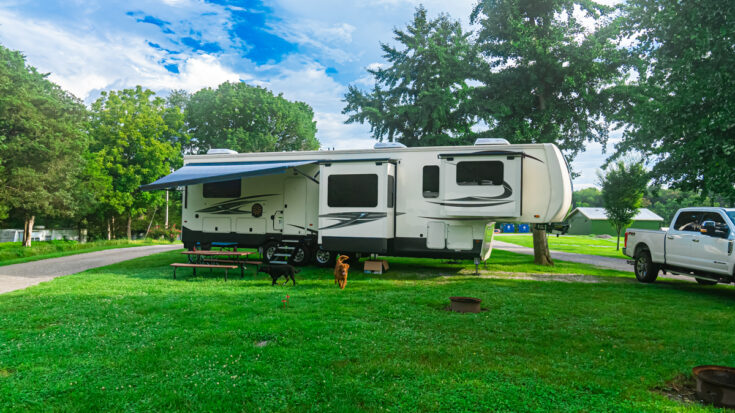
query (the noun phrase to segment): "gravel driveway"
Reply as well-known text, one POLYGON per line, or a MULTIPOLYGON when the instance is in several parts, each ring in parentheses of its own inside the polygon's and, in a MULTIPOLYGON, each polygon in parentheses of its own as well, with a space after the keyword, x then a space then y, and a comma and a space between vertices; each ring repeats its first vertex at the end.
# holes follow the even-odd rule
MULTIPOLYGON (((633 266, 626 263, 626 259, 590 255, 555 251, 550 251, 552 259, 593 265, 599 268, 604 268, 633 273, 633 266)), ((493 248, 505 251, 528 255, 533 255, 533 248, 525 247, 514 244, 500 241, 496 237, 493 241, 493 248)), ((665 275, 660 273, 658 278, 664 278, 675 279, 685 281, 696 281, 692 277, 670 274, 665 275)))
POLYGON ((93 268, 105 266, 132 259, 154 254, 183 248, 182 244, 172 244, 111 249, 62 257, 4 266, 0 266, 0 294, 29 287, 57 277, 76 273, 93 268))

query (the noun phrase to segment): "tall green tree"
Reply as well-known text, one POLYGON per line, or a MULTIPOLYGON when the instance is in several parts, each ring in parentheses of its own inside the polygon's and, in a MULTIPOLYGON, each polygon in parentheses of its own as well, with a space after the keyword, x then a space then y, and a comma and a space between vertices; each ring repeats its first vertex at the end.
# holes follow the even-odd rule
POLYGON ((381 43, 383 54, 389 65, 384 68, 370 68, 366 71, 374 78, 375 84, 371 91, 365 92, 354 86, 350 86, 345 98, 346 105, 342 113, 350 115, 345 123, 369 123, 374 138, 379 140, 398 141, 409 146, 427 146, 471 143, 474 120, 467 107, 471 89, 467 81, 473 77, 472 69, 476 54, 468 33, 463 31, 459 22, 444 14, 433 20, 428 18, 426 9, 420 6, 416 11, 412 22, 403 30, 394 29, 394 38, 399 47, 381 43))
POLYGON ((735 202, 735 168, 732 163, 735 158, 735 45, 735 8, 732 3, 715 0, 708 0, 683 2, 674 0, 629 0, 625 9, 627 17, 624 33, 635 38, 633 50, 639 59, 637 69, 638 81, 629 85, 633 99, 621 112, 620 120, 628 124, 623 141, 617 148, 619 155, 632 150, 645 154, 652 164, 652 175, 657 182, 685 190, 723 196, 735 202))
POLYGON ((602 200, 607 216, 617 233, 617 249, 619 249, 621 231, 632 223, 634 217, 638 212, 650 178, 640 162, 630 162, 618 161, 608 167, 607 172, 598 174, 602 191, 602 200))
MULTIPOLYGON (((611 87, 621 75, 626 61, 626 53, 618 48, 614 36, 617 32, 611 16, 613 9, 588 0, 481 0, 472 13, 471 20, 480 26, 477 36, 477 46, 484 58, 479 60, 475 70, 482 85, 474 89, 473 106, 478 116, 488 124, 492 135, 505 138, 514 143, 539 142, 551 142, 559 146, 571 162, 588 141, 607 142, 609 126, 605 116, 615 111, 617 88, 611 87), (595 25, 595 30, 587 30, 580 17, 595 25)), ((536 264, 552 265, 544 230, 534 227, 534 255, 536 264)))
POLYGON ((573 192, 572 199, 572 208, 581 207, 602 207, 602 195, 599 189, 593 187, 589 187, 591 188, 586 188, 573 192))
POLYGON ((265 88, 252 86, 242 82, 235 83, 225 82, 216 89, 207 88, 194 93, 186 103, 186 123, 193 138, 187 147, 188 152, 203 153, 212 148, 225 148, 243 152, 281 151, 296 150, 313 150, 319 148, 319 143, 315 136, 316 132, 313 109, 305 103, 288 101, 280 94, 276 96, 265 88))
POLYGON ((141 214, 148 208, 154 208, 163 204, 163 194, 156 192, 142 192, 137 190, 140 185, 149 183, 171 172, 172 166, 180 162, 181 149, 175 137, 183 132, 175 130, 175 125, 183 125, 183 114, 176 108, 167 107, 165 100, 138 86, 134 89, 106 92, 93 104, 91 110, 92 116, 89 133, 93 137, 92 152, 99 154, 105 171, 111 178, 112 184, 110 188, 102 197, 104 212, 108 217, 123 215, 127 220, 127 237, 131 238, 132 218, 141 214))
POLYGON ((678 209, 687 207, 706 206, 730 206, 724 199, 711 198, 703 196, 699 193, 668 188, 664 188, 660 186, 651 186, 647 190, 641 205, 647 208, 664 218, 664 225, 669 225, 678 209))
POLYGON ((35 68, 26 65, 24 55, 0 46, 0 163, 4 170, 0 177, 0 211, 10 209, 12 213, 24 221, 24 246, 30 246, 34 222, 37 215, 54 217, 71 215, 73 208, 73 190, 79 173, 84 163, 82 157, 88 143, 83 128, 87 114, 84 106, 80 101, 47 79, 47 75, 39 73, 35 68))

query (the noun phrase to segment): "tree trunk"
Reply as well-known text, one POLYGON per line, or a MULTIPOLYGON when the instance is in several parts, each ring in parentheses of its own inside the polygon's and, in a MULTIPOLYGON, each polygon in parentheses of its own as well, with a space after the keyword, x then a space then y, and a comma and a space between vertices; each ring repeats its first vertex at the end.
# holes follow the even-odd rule
POLYGON ((167 189, 165 192, 165 204, 166 206, 165 211, 165 215, 164 228, 168 230, 169 222, 169 192, 167 189))
POLYGON ((616 250, 618 250, 619 252, 620 236, 621 229, 619 226, 617 229, 617 245, 616 250))
POLYGON ((112 238, 115 239, 115 218, 114 214, 111 218, 112 230, 112 238))
POLYGON ((550 266, 554 265, 553 261, 550 255, 545 229, 537 229, 534 224, 533 231, 534 262, 534 263, 539 265, 550 266))
POLYGON ((32 233, 35 217, 36 216, 32 215, 26 218, 24 222, 24 226, 23 247, 30 247, 32 239, 32 233))
POLYGON ((110 219, 108 219, 107 222, 107 239, 108 241, 112 239, 112 229, 110 219))
POLYGON ((144 236, 144 240, 145 239, 147 238, 154 219, 157 211, 157 206, 154 210, 153 214, 150 221, 144 236))
POLYGON ((130 213, 128 214, 127 225, 127 238, 129 241, 132 240, 132 213, 130 213))

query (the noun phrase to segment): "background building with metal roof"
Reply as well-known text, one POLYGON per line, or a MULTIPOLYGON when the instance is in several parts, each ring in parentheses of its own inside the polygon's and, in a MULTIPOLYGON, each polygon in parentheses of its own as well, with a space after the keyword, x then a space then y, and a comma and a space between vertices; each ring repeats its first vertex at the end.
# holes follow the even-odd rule
MULTIPOLYGON (((570 225, 568 233, 576 235, 601 234, 617 235, 614 227, 608 218, 604 208, 586 207, 577 207, 567 217, 565 221, 570 225)), ((635 216, 631 227, 645 229, 660 229, 664 222, 663 218, 646 208, 641 208, 636 216, 635 216)))

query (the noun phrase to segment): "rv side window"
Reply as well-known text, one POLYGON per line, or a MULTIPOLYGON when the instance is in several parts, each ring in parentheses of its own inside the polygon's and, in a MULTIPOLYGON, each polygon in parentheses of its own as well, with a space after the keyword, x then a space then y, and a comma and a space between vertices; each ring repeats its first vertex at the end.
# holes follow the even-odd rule
POLYGON ((423 190, 422 188, 424 198, 437 198, 439 195, 439 166, 424 166, 423 169, 423 190))
POLYGON ((210 183, 203 183, 203 198, 239 198, 241 195, 241 179, 236 180, 210 183))
POLYGON ((345 175, 330 175, 328 179, 328 197, 327 202, 329 207, 376 207, 378 204, 378 176, 375 174, 349 174, 345 175))
POLYGON ((390 175, 388 177, 388 183, 387 187, 388 191, 387 196, 387 208, 392 208, 394 207, 395 195, 395 177, 390 175))
POLYGON ((458 185, 502 185, 504 177, 503 164, 501 161, 464 161, 458 163, 456 169, 456 181, 458 185))

